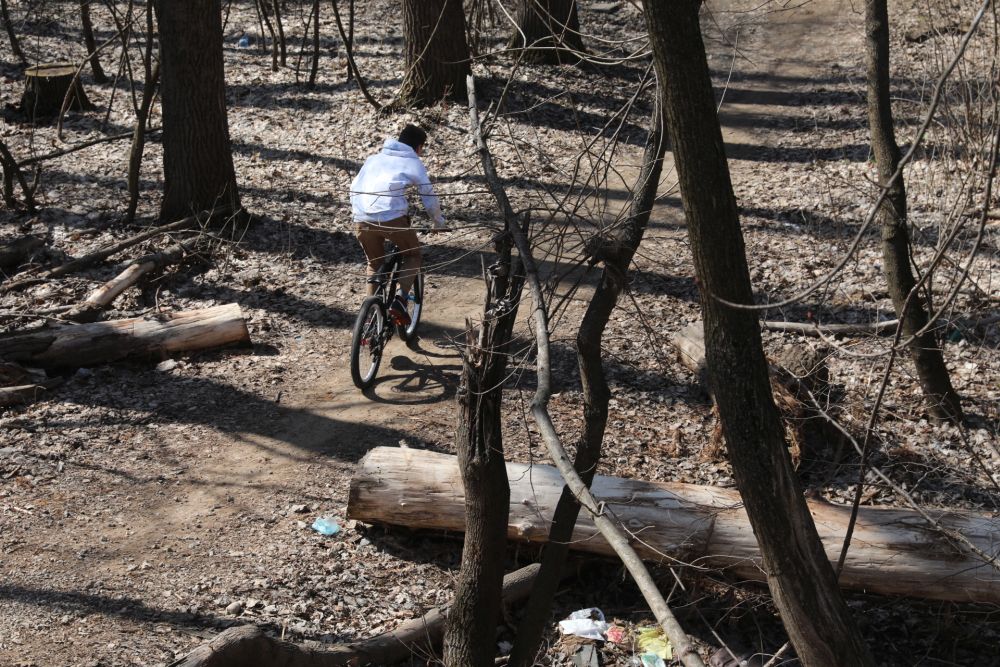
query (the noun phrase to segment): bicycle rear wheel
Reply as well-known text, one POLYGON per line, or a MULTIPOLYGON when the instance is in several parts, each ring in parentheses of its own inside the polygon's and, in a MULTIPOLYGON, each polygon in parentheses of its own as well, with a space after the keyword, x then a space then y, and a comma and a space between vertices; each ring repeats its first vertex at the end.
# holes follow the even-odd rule
POLYGON ((376 296, 366 298, 362 305, 353 328, 350 363, 350 369, 352 380, 359 389, 365 390, 371 386, 380 366, 385 338, 386 316, 381 299, 376 296))
POLYGON ((410 342, 415 339, 422 311, 422 305, 425 293, 424 288, 424 277, 422 273, 418 273, 414 281, 413 286, 407 300, 407 309, 410 316, 410 324, 406 327, 397 326, 397 332, 401 340, 405 342, 410 342))

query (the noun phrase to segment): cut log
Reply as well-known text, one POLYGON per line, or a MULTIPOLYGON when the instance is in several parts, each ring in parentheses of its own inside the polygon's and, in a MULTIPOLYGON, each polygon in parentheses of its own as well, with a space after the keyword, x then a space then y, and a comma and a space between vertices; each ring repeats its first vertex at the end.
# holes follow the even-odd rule
MULTIPOLYGON (((659 483, 600 476, 593 481, 593 494, 631 532, 635 549, 646 560, 722 570, 737 578, 761 582, 766 580, 757 544, 737 490, 677 483, 659 483)), ((1000 603, 1000 571, 959 549, 912 510, 862 506, 839 584, 846 589, 878 594, 967 602, 1000 603)), ((422 450, 383 447, 372 450, 360 463, 351 484, 348 517, 361 521, 403 525, 414 528, 459 531, 464 529, 464 497, 456 457, 422 450)), ((552 514, 564 484, 555 467, 507 463, 511 492, 508 538, 542 543, 548 536, 552 514)), ((973 513, 930 511, 943 528, 962 534, 986 553, 997 555, 1000 538, 1000 519, 973 513)), ((810 499, 810 509, 831 563, 837 561, 852 508, 810 499)), ((570 548, 608 556, 614 555, 588 516, 580 515, 570 548)))
POLYGON ((175 352, 202 350, 235 343, 247 343, 251 339, 238 304, 228 304, 204 309, 159 316, 51 328, 0 338, 0 360, 17 362, 45 369, 62 369, 99 365, 131 357, 161 356, 175 352))
POLYGON ((25 70, 25 90, 22 96, 20 110, 29 118, 53 116, 59 113, 69 91, 68 108, 74 108, 78 110, 87 110, 93 108, 86 96, 81 81, 76 77, 77 67, 68 63, 52 63, 32 66, 25 70))
MULTIPOLYGON (((267 636, 261 629, 253 626, 243 626, 227 630, 172 664, 168 667, 271 667, 275 665, 286 667, 335 667, 351 665, 391 665, 402 661, 414 654, 428 654, 432 648, 440 644, 449 607, 439 607, 432 610, 422 617, 406 621, 394 630, 354 644, 334 646, 327 650, 312 650, 267 636)), ((539 568, 536 563, 504 576, 502 598, 508 604, 522 599, 528 595, 539 568)))

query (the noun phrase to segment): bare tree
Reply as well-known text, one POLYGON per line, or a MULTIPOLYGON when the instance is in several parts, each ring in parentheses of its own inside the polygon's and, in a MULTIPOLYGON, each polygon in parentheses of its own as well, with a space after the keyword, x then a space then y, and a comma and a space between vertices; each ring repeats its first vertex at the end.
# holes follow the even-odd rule
POLYGON ((669 5, 648 0, 643 3, 682 196, 696 274, 700 285, 709 378, 715 397, 734 475, 760 547, 773 596, 798 657, 806 667, 866 666, 875 664, 838 589, 837 581, 803 497, 786 448, 783 425, 773 399, 756 313, 725 306, 715 298, 749 305, 753 300, 743 241, 699 23, 700 0, 679 0, 669 5))
POLYGON ((881 231, 884 276, 904 337, 913 338, 910 348, 917 374, 930 414, 936 418, 960 422, 963 414, 959 395, 952 386, 949 373, 933 330, 924 330, 929 321, 911 266, 910 242, 907 219, 907 196, 902 174, 889 182, 897 170, 902 154, 896 141, 890 95, 890 67, 888 14, 886 0, 866 0, 865 27, 867 75, 867 103, 871 142, 880 179, 889 186, 878 212, 878 220, 881 231))
POLYGON ((510 48, 523 49, 523 59, 528 62, 547 64, 574 63, 579 61, 584 48, 581 36, 576 0, 520 0, 515 18, 516 28, 511 38, 510 48))
POLYGON ((465 21, 461 0, 403 0, 405 73, 396 105, 400 107, 415 107, 430 106, 446 99, 465 100, 465 78, 470 72, 470 54, 466 38, 465 21))
POLYGON ((94 78, 97 83, 105 83, 108 79, 101 66, 92 24, 90 13, 90 0, 80 0, 80 9, 83 34, 94 78))
MULTIPOLYGON (((611 395, 604 372, 601 347, 604 331, 626 282, 627 271, 645 232, 659 184, 666 144, 661 106, 656 104, 644 153, 638 188, 632 198, 625 223, 614 237, 602 239, 601 245, 593 249, 592 260, 604 262, 605 268, 579 328, 576 339, 580 372, 584 398, 584 432, 577 445, 574 466, 587 486, 592 482, 600 457, 611 395)), ((530 667, 534 662, 562 572, 581 506, 568 486, 564 487, 553 515, 548 541, 543 552, 540 574, 517 630, 515 643, 508 663, 509 667, 530 667)))
POLYGON ((226 110, 220 0, 212 0, 207 4, 193 0, 159 0, 155 5, 160 37, 160 67, 164 165, 164 194, 160 215, 163 221, 180 219, 193 212, 223 207, 236 211, 241 209, 231 149, 226 110))
POLYGON ((8 10, 7 0, 0 0, 0 15, 6 32, 11 45, 12 53, 22 64, 26 64, 26 59, 18 41, 8 10))

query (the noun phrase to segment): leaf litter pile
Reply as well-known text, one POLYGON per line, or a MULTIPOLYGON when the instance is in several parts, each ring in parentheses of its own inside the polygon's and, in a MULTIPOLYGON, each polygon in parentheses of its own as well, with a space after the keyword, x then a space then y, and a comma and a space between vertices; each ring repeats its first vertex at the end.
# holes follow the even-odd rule
MULTIPOLYGON (((241 197, 254 220, 198 239, 197 252, 121 295, 103 316, 113 319, 239 303, 253 345, 68 371, 39 401, 0 412, 0 601, 0 665, 164 665, 228 626, 255 622, 286 638, 322 645, 367 638, 448 601, 461 550, 456 537, 367 526, 344 519, 349 481, 356 461, 374 446, 399 444, 453 453, 454 400, 460 364, 453 342, 481 311, 482 260, 501 221, 481 176, 461 103, 382 118, 345 79, 346 59, 331 16, 323 15, 319 81, 313 90, 296 81, 295 61, 309 7, 288 3, 289 66, 272 73, 252 5, 232 4, 224 32, 229 120, 241 197), (432 133, 426 160, 453 232, 427 238, 428 322, 418 348, 390 347, 374 402, 354 390, 345 368, 353 319, 364 292, 362 256, 349 219, 348 185, 364 158, 405 122, 420 122, 432 133), (340 533, 324 537, 310 526, 324 516, 339 522, 340 533)), ((763 303, 797 293, 835 266, 871 208, 876 173, 869 159, 859 16, 825 1, 810 4, 802 21, 827 21, 780 59, 772 46, 797 35, 794 14, 747 11, 737 2, 720 2, 705 26, 755 292, 763 303)), ((505 98, 488 141, 516 208, 535 210, 533 234, 553 281, 556 394, 550 407, 565 442, 572 445, 583 427, 574 337, 600 269, 582 261, 586 238, 614 219, 635 179, 652 101, 649 89, 628 106, 648 64, 641 59, 603 67, 527 66, 504 54, 476 63, 481 105, 505 98), (610 158, 621 175, 595 184, 579 174, 610 158)), ((733 487, 710 398, 694 373, 680 364, 669 338, 700 315, 678 193, 670 173, 603 343, 613 396, 600 474, 733 487)), ((901 354, 883 402, 872 462, 925 508, 996 512, 1000 463, 996 434, 998 416, 997 226, 988 227, 968 282, 944 316, 944 355, 971 419, 966 432, 925 419, 911 363, 901 354)), ((45 240, 21 269, 53 267, 135 234, 156 217, 162 185, 160 140, 155 135, 146 146, 137 227, 126 228, 128 140, 98 145, 42 163, 36 213, 0 211, 0 242, 31 234, 45 240)), ((854 595, 848 601, 882 665, 963 664, 993 659, 1000 628, 993 608, 854 595)), ((693 577, 683 569, 655 573, 707 655, 725 642, 771 655, 785 642, 772 608, 759 589, 714 576, 693 577)), ((95 111, 68 113, 60 142, 54 124, 33 127, 15 112, 22 86, 20 70, 4 50, 0 64, 3 141, 18 160, 131 129, 134 118, 126 76, 113 88, 82 77, 95 111)), ((864 335, 833 340, 765 330, 765 345, 772 356, 790 347, 819 351, 826 361, 836 416, 855 437, 863 435, 892 338, 864 335)), ((651 616, 618 563, 588 557, 570 561, 573 574, 556 599, 555 621, 578 609, 600 607, 623 639, 598 645, 604 664, 630 664, 651 616)), ((766 313, 768 320, 868 324, 892 318, 876 232, 869 232, 840 276, 802 302, 766 313)), ((921 266, 933 256, 944 222, 968 195, 961 175, 970 167, 942 130, 907 171, 914 255, 921 266)), ((0 293, 4 331, 40 327, 50 312, 79 303, 126 262, 196 233, 149 240, 87 270, 0 293)), ((911 137, 925 109, 936 56, 954 51, 955 34, 921 32, 916 9, 903 5, 892 38, 901 144, 911 137)), ((402 78, 402 27, 396 3, 378 1, 358 6, 356 57, 373 95, 389 103, 402 78)), ((505 450, 509 460, 546 462, 526 405, 534 388, 529 329, 522 327, 505 398, 505 450)), ((83 54, 75 5, 49 5, 20 24, 29 59, 79 61, 83 54)), ((857 460, 848 453, 835 460, 798 459, 804 487, 831 502, 851 503, 857 486, 857 460)), ((642 33, 642 18, 630 2, 580 3, 584 31, 611 42, 642 33)), ((560 635, 552 623, 543 664, 572 664, 581 643, 560 635)), ((936 278, 942 296, 960 272, 974 235, 971 225, 936 278)), ((898 493, 871 474, 862 501, 867 504, 905 505, 898 493)), ((511 547, 510 570, 537 555, 537 548, 511 547)), ((111 37, 111 19, 94 7, 99 42, 111 37)), ((501 649, 512 640, 516 609, 497 634, 501 649)), ((485 46, 503 48, 502 26, 485 46)), ((118 63, 113 48, 104 54, 105 70, 118 63)))

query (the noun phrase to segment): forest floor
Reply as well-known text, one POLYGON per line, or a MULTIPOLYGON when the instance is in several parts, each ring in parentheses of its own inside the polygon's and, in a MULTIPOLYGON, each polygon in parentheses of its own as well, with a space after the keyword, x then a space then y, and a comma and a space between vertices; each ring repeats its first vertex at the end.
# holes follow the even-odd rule
MULTIPOLYGON (((372 447, 401 445, 453 453, 454 398, 462 365, 455 342, 483 310, 482 255, 488 265, 491 233, 500 223, 470 142, 467 108, 454 104, 383 119, 344 78, 345 60, 332 21, 325 19, 319 82, 312 91, 296 81, 297 40, 286 67, 272 73, 268 53, 236 46, 244 31, 257 38, 252 5, 234 1, 225 32, 230 131, 243 202, 255 219, 211 254, 121 296, 109 318, 238 302, 249 322, 253 346, 81 369, 37 403, 0 412, 0 665, 164 665, 232 624, 258 623, 287 638, 321 644, 368 638, 449 599, 462 548, 460 538, 367 526, 343 520, 355 463, 372 447), (454 231, 427 239, 428 298, 420 339, 412 348, 393 341, 374 389, 364 396, 352 386, 347 366, 351 327, 364 290, 362 257, 349 220, 348 185, 363 159, 406 121, 422 122, 432 133, 426 159, 454 231), (344 532, 326 539, 308 527, 319 516, 338 516, 344 532)), ((847 3, 823 0, 776 12, 746 9, 761 3, 720 0, 704 23, 755 290, 772 301, 800 290, 838 263, 874 200, 864 100, 861 16, 847 3)), ((642 60, 595 68, 522 66, 515 74, 490 142, 516 208, 533 208, 550 275, 559 275, 555 370, 559 385, 551 407, 567 443, 581 431, 581 401, 572 340, 598 270, 578 268, 581 232, 554 233, 556 221, 539 222, 562 199, 597 228, 613 220, 636 173, 652 102, 648 91, 621 117, 647 68, 642 60), (606 159, 622 174, 596 185, 570 179, 606 159), (604 154, 617 127, 620 145, 604 154)), ((698 298, 679 198, 669 169, 629 287, 607 330, 605 346, 613 398, 601 474, 732 487, 731 471, 712 436, 717 419, 696 377, 676 361, 668 336, 699 319, 698 298)), ((925 507, 997 512, 1000 333, 975 321, 997 311, 997 228, 992 226, 971 277, 949 314, 944 353, 971 419, 966 433, 926 420, 909 360, 901 358, 886 395, 875 462, 925 507)), ((50 266, 136 232, 120 224, 126 201, 127 142, 104 144, 43 163, 37 215, 0 211, 0 241, 31 232, 51 241, 36 261, 50 266)), ((994 607, 850 595, 849 602, 881 665, 997 665, 1000 620, 994 607)), ((717 577, 687 578, 688 590, 674 595, 682 619, 707 656, 722 639, 771 655, 785 641, 772 607, 760 590, 717 577)), ((876 233, 870 234, 832 286, 768 319, 872 322, 889 318, 876 233)), ((902 144, 910 139, 932 86, 931 64, 954 48, 954 33, 913 40, 918 11, 903 3, 893 34, 894 77, 902 144)), ((934 250, 944 212, 961 197, 958 175, 941 137, 908 171, 915 254, 924 263, 934 250)), ((592 605, 631 628, 652 618, 618 563, 587 557, 557 597, 556 617, 592 605)), ((885 356, 885 338, 843 339, 828 361, 845 426, 860 434, 878 388, 885 356)), ((401 27, 395 2, 359 3, 358 63, 375 96, 387 103, 402 77, 401 27)), ((38 310, 79 300, 115 272, 110 265, 0 296, 6 330, 41 325, 38 310)), ((525 411, 533 387, 531 358, 519 355, 505 393, 505 448, 510 461, 546 461, 525 411)), ((121 83, 106 121, 112 86, 93 83, 85 69, 84 84, 99 110, 67 116, 64 141, 70 144, 131 129, 130 87, 121 83)), ((31 58, 81 57, 77 15, 28 17, 23 43, 31 58)), ((611 41, 642 33, 642 18, 629 2, 581 3, 583 30, 611 41)), ((803 485, 833 502, 851 502, 857 465, 802 464, 803 485)), ((31 127, 8 110, 0 136, 19 159, 59 148, 54 126, 31 127)), ((146 151, 139 214, 145 224, 156 218, 162 182, 160 146, 154 140, 146 151)), ((499 98, 513 61, 502 55, 477 64, 482 106, 499 98)), ((0 104, 17 104, 21 77, 4 41, 0 49, 0 104)), ((553 626, 541 664, 570 665, 568 646, 553 626)), ((818 346, 818 339, 765 331, 766 347, 818 346)), ((892 489, 873 482, 863 498, 866 504, 900 505, 892 489)), ((604 645, 605 664, 629 664, 630 645, 604 645)), ((510 570, 534 557, 535 548, 511 546, 510 570)), ((99 41, 110 37, 110 19, 94 7, 99 41)), ((301 36, 304 15, 286 17, 288 32, 301 36)), ((942 291, 958 271, 947 264, 939 270, 942 291)), ((673 576, 665 568, 656 574, 670 588, 673 576)), ((511 639, 510 617, 497 640, 511 639)))

